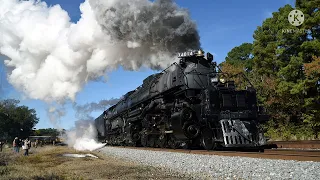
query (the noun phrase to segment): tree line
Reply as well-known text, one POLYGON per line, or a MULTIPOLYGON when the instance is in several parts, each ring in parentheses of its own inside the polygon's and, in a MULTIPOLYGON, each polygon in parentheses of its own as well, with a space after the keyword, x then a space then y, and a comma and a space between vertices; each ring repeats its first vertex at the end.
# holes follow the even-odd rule
MULTIPOLYGON (((278 12, 273 12, 271 17, 264 20, 261 26, 258 26, 253 35, 254 41, 250 43, 246 42, 232 49, 227 55, 224 62, 220 64, 221 70, 231 75, 243 73, 248 77, 257 90, 259 102, 263 104, 271 118, 265 125, 266 134, 273 139, 317 139, 320 135, 320 39, 320 0, 296 0, 295 7, 289 5, 279 8, 278 12), (304 13, 304 21, 302 25, 296 27, 290 24, 288 20, 289 13, 294 9, 298 9, 304 13)), ((244 79, 234 79, 236 84, 240 85, 244 79)))
POLYGON ((34 129, 34 128, 39 121, 35 109, 31 109, 26 106, 19 106, 20 101, 13 99, 8 99, 0 101, 0 140, 7 140, 9 141, 14 139, 15 137, 24 138, 31 136, 49 136, 56 137, 62 135, 67 131, 64 129, 60 130, 52 128, 34 129))
POLYGON ((14 137, 25 138, 31 135, 33 130, 33 129, 38 122, 39 122, 39 118, 38 118, 35 110, 30 108, 26 106, 19 106, 20 101, 18 100, 11 99, 8 99, 0 101, 0 140, 6 140, 10 141, 14 139, 14 137))
POLYGON ((38 129, 33 131, 32 135, 35 136, 50 136, 55 137, 60 136, 64 134, 65 134, 66 130, 64 129, 60 130, 52 128, 48 128, 44 129, 38 129))

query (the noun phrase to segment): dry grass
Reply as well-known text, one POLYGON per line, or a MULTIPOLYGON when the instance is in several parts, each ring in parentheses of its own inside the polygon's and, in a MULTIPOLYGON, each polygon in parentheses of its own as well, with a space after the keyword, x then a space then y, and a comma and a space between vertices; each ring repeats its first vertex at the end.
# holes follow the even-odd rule
POLYGON ((45 180, 86 179, 182 179, 178 176, 174 176, 152 167, 139 165, 114 158, 105 156, 104 154, 88 152, 78 152, 72 149, 65 147, 44 147, 36 149, 32 149, 28 157, 24 157, 21 151, 19 155, 8 151, 0 153, 0 179, 20 180, 25 179, 45 180), (99 157, 99 159, 89 157, 83 158, 74 158, 61 156, 66 153, 90 153, 99 157))

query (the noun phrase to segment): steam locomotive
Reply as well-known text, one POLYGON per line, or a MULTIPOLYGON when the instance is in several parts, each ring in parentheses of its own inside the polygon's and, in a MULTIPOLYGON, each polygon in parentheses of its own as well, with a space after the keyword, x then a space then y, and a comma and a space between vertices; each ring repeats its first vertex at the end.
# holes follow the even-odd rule
POLYGON ((266 144, 266 140, 263 134, 261 126, 261 121, 267 121, 268 117, 264 112, 263 107, 257 105, 256 91, 250 83, 241 89, 236 88, 233 78, 227 74, 222 72, 215 62, 213 62, 213 55, 209 53, 205 55, 203 51, 191 51, 179 54, 179 63, 174 63, 162 72, 151 75, 143 80, 143 84, 136 89, 125 94, 119 102, 103 112, 99 117, 95 119, 95 123, 98 133, 98 138, 110 145, 142 146, 149 147, 174 148, 183 148, 202 147, 208 150, 212 150, 220 148, 255 148, 261 150, 266 144))

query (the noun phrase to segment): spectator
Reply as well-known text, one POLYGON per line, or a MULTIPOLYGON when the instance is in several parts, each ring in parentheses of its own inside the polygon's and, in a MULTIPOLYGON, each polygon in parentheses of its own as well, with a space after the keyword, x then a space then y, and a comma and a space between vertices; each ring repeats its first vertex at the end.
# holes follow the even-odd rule
POLYGON ((4 146, 4 141, 0 140, 0 152, 2 152, 3 144, 4 146))
POLYGON ((36 139, 35 144, 35 148, 37 148, 39 142, 38 139, 36 139))
POLYGON ((20 145, 18 137, 15 137, 14 141, 13 142, 13 147, 15 152, 18 153, 19 153, 20 145))
POLYGON ((24 156, 28 156, 29 155, 29 151, 31 144, 30 140, 27 138, 26 138, 23 144, 23 148, 25 151, 24 156))

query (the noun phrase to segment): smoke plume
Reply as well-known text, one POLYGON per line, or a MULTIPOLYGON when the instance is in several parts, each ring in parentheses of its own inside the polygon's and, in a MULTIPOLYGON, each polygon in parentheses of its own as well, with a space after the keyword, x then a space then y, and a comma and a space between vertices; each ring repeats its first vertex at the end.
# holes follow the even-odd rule
POLYGON ((81 17, 77 23, 71 22, 69 14, 58 5, 48 7, 46 3, 39 0, 22 1, 18 0, 0 0, 0 30, 1 34, 0 43, 0 53, 8 58, 3 63, 10 69, 7 75, 8 81, 18 90, 22 91, 27 97, 47 101, 63 102, 67 100, 75 100, 76 95, 88 81, 96 79, 105 75, 107 71, 114 70, 120 65, 129 70, 137 70, 142 66, 158 69, 164 68, 175 60, 175 52, 191 49, 199 48, 200 44, 196 26, 185 9, 180 8, 171 0, 160 0, 153 2, 146 0, 123 0, 119 1, 87 0, 80 5, 81 17))
POLYGON ((97 103, 94 102, 85 104, 83 105, 74 105, 74 109, 76 110, 76 117, 79 119, 92 120, 95 118, 91 116, 90 117, 90 112, 91 113, 94 111, 103 111, 107 109, 109 107, 117 103, 120 99, 116 98, 112 98, 108 100, 102 100, 97 103))
MULTIPOLYGON (((121 66, 128 70, 139 70, 140 67, 145 66, 154 69, 163 69, 176 60, 176 52, 200 48, 199 37, 196 26, 185 9, 180 8, 171 0, 159 0, 152 2, 145 0, 86 0, 80 5, 81 17, 77 23, 72 22, 67 12, 58 5, 48 7, 46 3, 39 0, 0 0, 0 54, 6 57, 4 63, 8 70, 7 77, 10 84, 19 91, 23 92, 29 98, 42 100, 54 105, 48 109, 49 116, 52 122, 64 115, 64 108, 58 108, 55 103, 62 104, 69 100, 75 102, 76 95, 88 81, 95 80, 105 76, 109 72, 121 66)), ((86 121, 77 121, 76 128, 68 133, 69 144, 79 150, 83 149, 83 143, 88 147, 96 148, 99 144, 94 141, 95 133, 94 125, 86 121)), ((110 102, 100 102, 81 106, 76 106, 81 114, 87 114, 96 109, 101 109, 110 102)), ((87 120, 90 116, 79 118, 87 120)))

